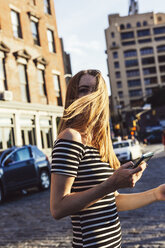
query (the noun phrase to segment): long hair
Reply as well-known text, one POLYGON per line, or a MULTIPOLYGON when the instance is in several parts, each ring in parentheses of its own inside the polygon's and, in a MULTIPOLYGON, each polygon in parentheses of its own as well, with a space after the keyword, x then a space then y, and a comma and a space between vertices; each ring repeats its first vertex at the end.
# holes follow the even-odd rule
POLYGON ((65 107, 63 117, 60 123, 58 133, 69 127, 74 129, 80 132, 81 134, 86 136, 86 140, 89 140, 92 146, 98 149, 101 157, 101 160, 105 162, 109 162, 112 168, 116 169, 119 167, 120 163, 115 154, 113 149, 112 142, 110 134, 109 117, 109 101, 107 89, 106 84, 100 72, 96 70, 85 70, 81 71, 71 78, 67 89, 65 107), (96 89, 91 93, 80 98, 78 98, 78 90, 79 82, 82 76, 87 74, 94 76, 96 80, 96 89), (92 133, 92 138, 90 141, 90 136, 92 133))

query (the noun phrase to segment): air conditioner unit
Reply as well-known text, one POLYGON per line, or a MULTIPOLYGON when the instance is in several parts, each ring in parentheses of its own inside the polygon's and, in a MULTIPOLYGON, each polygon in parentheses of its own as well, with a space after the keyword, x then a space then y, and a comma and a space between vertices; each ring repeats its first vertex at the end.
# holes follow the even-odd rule
POLYGON ((2 91, 4 92, 0 92, 0 100, 11 101, 12 101, 13 97, 13 93, 10 91, 2 91))

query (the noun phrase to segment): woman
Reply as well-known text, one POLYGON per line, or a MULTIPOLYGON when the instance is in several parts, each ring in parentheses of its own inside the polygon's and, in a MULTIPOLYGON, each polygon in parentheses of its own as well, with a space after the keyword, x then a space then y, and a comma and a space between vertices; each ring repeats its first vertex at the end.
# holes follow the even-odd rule
POLYGON ((147 164, 143 163, 135 169, 131 168, 133 162, 129 162, 121 166, 113 150, 110 134, 109 121, 109 108, 108 95, 105 82, 99 71, 95 70, 87 70, 78 72, 70 81, 67 91, 64 115, 61 123, 58 137, 54 145, 52 156, 52 168, 50 206, 51 215, 56 219, 71 215, 73 230, 73 247, 76 248, 82 247, 99 248, 121 247, 121 235, 120 224, 117 212, 138 208, 158 200, 165 200, 165 184, 155 189, 141 193, 135 194, 119 194, 116 190, 123 188, 134 187, 136 182, 140 179, 147 164))

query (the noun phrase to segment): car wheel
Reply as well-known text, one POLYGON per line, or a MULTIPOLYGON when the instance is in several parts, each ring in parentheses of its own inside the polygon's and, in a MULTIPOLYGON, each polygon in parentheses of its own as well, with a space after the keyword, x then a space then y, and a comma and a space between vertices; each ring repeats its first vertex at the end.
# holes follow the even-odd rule
POLYGON ((0 202, 1 204, 4 198, 4 195, 2 185, 0 183, 0 202))
POLYGON ((42 190, 45 190, 49 188, 50 184, 50 178, 48 172, 44 170, 45 171, 41 171, 40 176, 40 184, 39 188, 42 190))

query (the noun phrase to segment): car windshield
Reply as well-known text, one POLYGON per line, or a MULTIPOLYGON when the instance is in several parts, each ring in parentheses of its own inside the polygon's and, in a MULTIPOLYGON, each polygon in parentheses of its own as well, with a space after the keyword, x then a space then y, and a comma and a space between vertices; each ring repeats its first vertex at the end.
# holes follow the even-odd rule
POLYGON ((121 142, 123 143, 119 143, 113 144, 114 149, 115 148, 118 148, 129 147, 129 143, 127 142, 121 142))

